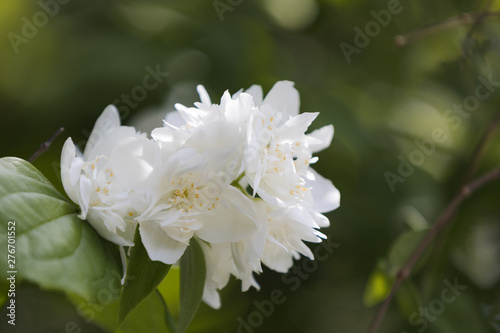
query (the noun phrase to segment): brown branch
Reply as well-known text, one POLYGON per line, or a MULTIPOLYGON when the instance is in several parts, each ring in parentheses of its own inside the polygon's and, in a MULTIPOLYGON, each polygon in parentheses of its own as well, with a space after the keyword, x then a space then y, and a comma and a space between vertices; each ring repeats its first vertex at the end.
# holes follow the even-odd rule
POLYGON ((31 163, 46 151, 47 151, 54 140, 64 131, 64 127, 61 127, 45 142, 41 144, 37 151, 30 157, 27 161, 31 163))
POLYGON ((479 188, 488 183, 500 177, 500 167, 487 173, 473 181, 467 182, 472 174, 483 151, 486 145, 490 139, 494 131, 500 123, 500 110, 494 118, 485 131, 475 148, 469 165, 465 174, 464 181, 461 188, 436 221, 433 226, 429 231, 408 260, 403 268, 399 270, 396 276, 396 280, 391 290, 389 295, 383 302, 369 328, 369 333, 373 333, 377 332, 379 326, 384 318, 390 304, 400 286, 409 276, 415 264, 422 255, 430 243, 441 229, 445 226, 447 221, 451 219, 463 201, 479 188))
POLYGON ((489 0, 486 6, 484 11, 478 15, 477 20, 473 23, 466 36, 462 42, 462 57, 468 57, 469 55, 469 44, 476 30, 478 30, 480 26, 484 20, 491 12, 489 11, 491 7, 493 4, 493 0, 489 0))
POLYGON ((390 292, 389 296, 385 299, 370 326, 368 332, 373 333, 377 332, 379 326, 390 304, 402 282, 409 276, 414 266, 426 249, 431 241, 442 228, 451 218, 456 212, 464 200, 477 190, 486 184, 500 177, 500 167, 484 174, 480 177, 464 185, 440 215, 433 226, 425 236, 404 266, 397 274, 395 282, 390 292))
POLYGON ((471 179, 473 174, 475 170, 480 157, 484 149, 491 138, 495 130, 500 124, 500 109, 490 123, 481 138, 474 151, 472 155, 471 161, 464 175, 463 179, 462 184, 464 184, 471 179))
POLYGON ((404 35, 399 35, 395 36, 394 40, 395 46, 404 46, 414 41, 436 33, 452 29, 463 25, 476 24, 483 21, 488 18, 496 16, 500 16, 500 12, 491 12, 488 11, 480 13, 465 13, 459 16, 453 17, 430 25, 416 30, 411 32, 404 35))

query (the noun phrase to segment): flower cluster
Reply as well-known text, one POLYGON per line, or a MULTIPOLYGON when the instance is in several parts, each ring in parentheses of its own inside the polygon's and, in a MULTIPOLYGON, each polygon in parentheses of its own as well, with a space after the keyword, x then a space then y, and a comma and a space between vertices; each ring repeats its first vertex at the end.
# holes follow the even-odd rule
POLYGON ((299 96, 291 81, 278 81, 264 99, 261 86, 254 86, 231 96, 226 90, 219 104, 213 104, 203 86, 197 86, 201 101, 191 108, 176 104, 176 111, 167 114, 163 126, 153 130, 150 138, 131 127, 121 126, 117 109, 112 106, 107 107, 98 119, 82 155, 69 137, 62 150, 61 169, 63 186, 68 195, 81 209, 80 218, 88 221, 101 236, 121 246, 133 246, 134 231, 138 225, 142 241, 151 259, 170 264, 176 263, 194 236, 198 239, 204 252, 207 271, 203 300, 214 308, 220 307, 220 299, 217 291, 225 287, 231 275, 241 280, 244 292, 251 286, 259 287, 252 274, 262 272, 261 263, 278 272, 286 272, 300 254, 313 259, 313 254, 303 241, 319 243, 325 236, 317 229, 329 226, 329 220, 322 214, 339 207, 340 195, 332 183, 313 170, 310 165, 319 159, 312 154, 329 146, 333 136, 333 125, 326 126, 305 135, 306 130, 319 113, 299 113, 299 96))

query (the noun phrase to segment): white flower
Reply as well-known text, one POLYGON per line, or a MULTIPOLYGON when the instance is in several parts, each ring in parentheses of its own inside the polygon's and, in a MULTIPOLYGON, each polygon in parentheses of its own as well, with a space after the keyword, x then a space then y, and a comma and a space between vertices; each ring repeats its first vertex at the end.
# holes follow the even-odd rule
POLYGON ((217 291, 222 289, 228 284, 231 274, 242 281, 242 291, 246 291, 252 286, 258 289, 260 288, 257 282, 254 278, 253 273, 258 273, 262 272, 261 261, 265 246, 268 229, 265 207, 262 201, 248 201, 244 206, 240 206, 240 208, 246 209, 246 214, 255 216, 256 228, 246 234, 245 238, 239 241, 216 243, 201 242, 201 246, 204 252, 207 269, 203 298, 204 302, 214 308, 219 308, 221 303, 219 295, 217 291))
POLYGON ((239 92, 231 96, 228 91, 224 92, 219 105, 213 104, 206 90, 202 85, 198 85, 197 90, 200 96, 201 102, 196 102, 194 107, 187 107, 181 104, 174 105, 179 113, 173 112, 167 114, 166 122, 178 127, 183 126, 184 129, 194 128, 209 124, 218 121, 222 121, 231 124, 240 131, 244 129, 248 120, 249 120, 254 107, 253 97, 249 94, 239 92))
POLYGON ((322 214, 338 208, 340 201, 340 194, 331 181, 321 176, 310 166, 319 160, 313 154, 330 146, 334 131, 330 124, 308 134, 306 132, 319 113, 299 113, 299 95, 292 82, 280 80, 263 99, 262 87, 254 85, 246 91, 239 91, 231 96, 227 90, 218 104, 213 104, 204 86, 197 86, 201 101, 192 108, 177 104, 177 111, 167 114, 163 127, 152 130, 150 139, 130 127, 120 126, 118 111, 110 105, 98 119, 84 152, 80 153, 69 138, 64 145, 61 160, 61 173, 64 187, 69 197, 81 207, 80 218, 88 220, 101 236, 119 245, 132 247, 135 228, 138 224, 142 242, 150 258, 168 264, 177 263, 194 236, 200 243, 205 257, 207 270, 203 300, 215 309, 221 306, 218 291, 227 285, 231 275, 242 281, 242 291, 259 286, 253 275, 262 273, 262 263, 279 272, 285 273, 301 254, 313 260, 313 253, 304 242, 319 243, 326 237, 318 229, 329 226, 329 219, 322 214))
MULTIPOLYGON (((189 233, 203 239, 202 245, 207 265, 207 273, 203 300, 214 308, 220 307, 220 299, 217 292, 227 284, 231 274, 242 281, 242 290, 247 290, 250 286, 259 287, 253 275, 262 271, 261 262, 279 272, 285 272, 293 265, 293 259, 302 254, 313 259, 313 254, 303 241, 319 243, 325 236, 316 229, 329 226, 329 221, 322 213, 335 209, 339 206, 340 194, 330 181, 317 173, 309 166, 319 160, 312 154, 328 147, 333 137, 333 125, 325 126, 309 134, 304 134, 318 113, 299 113, 299 96, 291 81, 282 81, 275 84, 264 100, 261 86, 253 86, 245 92, 240 91, 232 96, 226 91, 222 97, 219 105, 213 103, 202 85, 197 87, 201 101, 190 108, 176 104, 177 111, 167 115, 164 127, 153 131, 153 136, 163 145, 173 145, 188 146, 215 158, 219 163, 208 163, 203 169, 211 169, 213 173, 226 171, 222 187, 231 188, 231 195, 226 199, 236 198, 240 193, 241 201, 219 217, 230 216, 231 210, 248 211, 254 224, 254 229, 248 229, 240 239, 220 238, 218 242, 205 236, 203 228, 216 223, 200 223, 189 233), (260 197, 252 200, 243 196, 248 186, 260 197)), ((232 216, 231 223, 223 228, 241 228, 241 219, 232 216)), ((223 234, 223 230, 210 226, 211 230, 223 234)))
POLYGON ((135 189, 126 185, 126 175, 116 169, 116 157, 122 157, 118 147, 126 140, 140 140, 145 139, 131 127, 120 126, 118 111, 112 106, 108 106, 97 120, 87 144, 83 156, 69 137, 63 147, 61 159, 61 175, 64 188, 71 200, 80 206, 81 211, 79 217, 87 220, 101 236, 117 244, 129 246, 133 244, 133 237, 136 224, 134 218, 136 213, 131 196, 135 189))
POLYGON ((150 204, 137 218, 140 225, 140 232, 145 247, 151 259, 170 264, 174 263, 181 257, 193 236, 212 244, 243 241, 259 227, 253 209, 253 200, 231 185, 239 170, 243 160, 236 148, 242 139, 237 129, 227 123, 216 121, 191 131, 167 126, 153 130, 152 135, 162 152, 162 157, 154 167, 159 173, 156 179, 150 178, 148 183, 150 204))
POLYGON ((247 145, 245 151, 245 173, 247 180, 253 191, 270 204, 284 207, 300 203, 311 205, 315 205, 313 198, 326 197, 330 199, 329 205, 322 207, 322 213, 338 208, 340 198, 338 190, 327 180, 317 175, 310 166, 319 159, 311 154, 328 147, 333 137, 333 125, 328 125, 309 134, 304 134, 312 122, 317 117, 318 113, 306 113, 298 114, 299 108, 299 100, 298 93, 290 81, 282 81, 275 84, 264 100, 259 104, 262 93, 259 86, 252 87, 258 109, 254 112, 247 134, 247 145), (319 188, 322 193, 313 193, 319 188))
POLYGON ((314 256, 310 249, 302 241, 318 243, 327 237, 317 230, 328 221, 323 215, 313 212, 300 205, 288 207, 278 207, 267 204, 268 231, 267 238, 264 252, 262 256, 262 261, 265 265, 274 270, 285 274, 293 265, 293 259, 299 259, 299 253, 313 260, 314 256))

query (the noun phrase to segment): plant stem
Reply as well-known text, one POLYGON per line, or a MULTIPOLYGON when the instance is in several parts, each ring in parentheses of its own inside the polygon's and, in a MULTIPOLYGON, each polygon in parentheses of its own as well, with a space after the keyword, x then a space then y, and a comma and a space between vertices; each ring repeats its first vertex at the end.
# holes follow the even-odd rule
POLYGON ((463 25, 474 24, 481 22, 488 18, 496 16, 500 16, 500 12, 491 12, 487 11, 480 13, 463 13, 462 15, 450 18, 427 26, 423 27, 411 32, 404 35, 397 35, 394 39, 394 43, 398 46, 404 46, 414 41, 428 36, 436 33, 452 29, 463 25))
POLYGON ((401 268, 397 274, 395 282, 388 297, 385 299, 370 326, 368 332, 373 333, 377 332, 379 326, 386 313, 387 310, 398 289, 402 283, 410 274, 415 264, 428 246, 431 241, 439 231, 454 215, 462 203, 467 198, 478 189, 490 182, 500 177, 500 167, 497 168, 466 184, 461 189, 455 196, 441 214, 433 226, 425 236, 402 269, 401 268))
POLYGON ((471 161, 464 175, 463 179, 462 184, 464 184, 471 179, 473 174, 475 170, 480 157, 484 149, 491 138, 495 130, 500 124, 500 109, 494 117, 483 134, 478 144, 477 144, 472 156, 471 161))
POLYGON ((30 157, 27 161, 31 163, 35 160, 46 151, 47 151, 54 140, 64 131, 64 127, 61 127, 45 142, 41 144, 37 151, 30 157))
POLYGON ((481 154, 493 133, 500 123, 500 109, 490 123, 475 148, 464 176, 464 182, 452 200, 442 212, 432 227, 427 233, 406 263, 397 273, 395 282, 391 289, 389 296, 383 302, 369 327, 368 333, 376 333, 386 313, 391 302, 400 286, 409 276, 414 266, 426 249, 437 234, 455 214, 463 201, 479 188, 500 177, 500 166, 487 173, 486 173, 472 181, 468 180, 474 171, 481 154))

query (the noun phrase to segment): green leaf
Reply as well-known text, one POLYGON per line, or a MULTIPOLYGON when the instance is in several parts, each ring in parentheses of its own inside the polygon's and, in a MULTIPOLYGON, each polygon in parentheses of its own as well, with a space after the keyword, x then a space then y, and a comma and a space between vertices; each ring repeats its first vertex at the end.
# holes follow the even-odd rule
MULTIPOLYGON (((230 298, 232 302, 226 304, 223 310, 216 310, 202 303, 197 312, 187 331, 192 333, 197 332, 201 333, 206 332, 219 332, 221 327, 231 327, 236 317, 247 310, 248 305, 248 301, 247 297, 241 297, 241 290, 236 284, 225 287, 224 294, 230 298)), ((180 270, 179 266, 172 266, 167 276, 158 287, 158 290, 161 294, 166 304, 168 304, 168 309, 170 318, 168 320, 171 322, 179 317, 180 285, 180 270)), ((174 325, 169 325, 171 332, 176 332, 174 321, 174 325)))
POLYGON ((23 332, 52 333, 103 333, 96 323, 81 316, 80 314, 88 314, 89 308, 77 308, 68 300, 67 295, 61 292, 42 290, 36 285, 29 283, 23 283, 16 286, 15 298, 16 310, 16 322, 14 327, 5 320, 0 320, 0 332, 10 333, 23 332))
POLYGON ((152 261, 149 257, 147 252, 141 240, 139 228, 137 228, 134 239, 134 246, 132 247, 127 270, 127 280, 124 285, 123 289, 118 318, 119 325, 123 322, 127 315, 147 297, 156 290, 157 287, 166 276, 171 266, 158 261, 152 261))
POLYGON ((204 256, 203 252, 199 244, 195 238, 192 238, 188 247, 181 259, 180 284, 180 314, 177 326, 177 332, 182 333, 186 331, 194 317, 198 309, 202 299, 205 280, 206 270, 204 256))
POLYGON ((135 308, 129 313, 119 329, 116 319, 118 315, 120 305, 119 301, 114 301, 108 304, 100 305, 86 302, 73 296, 72 300, 81 315, 86 322, 91 322, 100 327, 104 332, 127 333, 147 332, 162 333, 171 333, 174 331, 169 331, 166 326, 164 314, 162 310, 163 306, 163 301, 159 293, 153 292, 148 296, 135 308))
MULTIPOLYGON (((118 297, 120 270, 117 248, 102 240, 88 224, 77 217, 77 208, 66 200, 42 174, 31 164, 21 159, 10 157, 0 158, 0 250, 7 251, 8 241, 7 232, 12 232, 13 223, 7 222, 15 222, 15 269, 17 273, 17 279, 25 279, 39 285, 44 288, 77 294, 86 299, 97 299, 101 296, 114 299, 118 297)), ((7 255, 0 257, 0 278, 5 279, 8 269, 7 255)))
POLYGON ((165 306, 162 298, 158 291, 154 291, 132 311, 119 330, 125 333, 148 332, 156 332, 154 333, 168 332, 175 333, 169 330, 162 309, 165 306))
POLYGON ((166 301, 161 292, 157 289, 158 294, 161 298, 163 304, 165 317, 165 323, 170 331, 171 332, 173 333, 177 332, 177 325, 175 320, 168 306, 166 301))
POLYGON ((169 304, 169 308, 172 315, 176 318, 178 318, 179 314, 180 285, 180 270, 179 266, 172 266, 168 274, 158 287, 158 290, 167 304, 169 304))
POLYGON ((398 307, 400 311, 403 316, 408 318, 415 313, 419 313, 419 309, 422 304, 421 298, 417 288, 414 283, 410 280, 405 280, 400 286, 395 296, 398 307))
POLYGON ((409 227, 414 231, 421 231, 425 230, 429 228, 429 223, 419 210, 417 209, 413 206, 412 205, 408 205, 403 208, 403 216, 404 220, 409 227))
POLYGON ((172 333, 177 331, 176 325, 177 326, 175 318, 179 318, 179 310, 180 288, 180 270, 178 266, 172 266, 168 274, 165 278, 160 284, 157 289, 164 301, 165 309, 166 323, 172 333))
POLYGON ((363 298, 363 302, 366 307, 371 307, 377 304, 386 299, 390 292, 392 285, 392 280, 387 274, 384 265, 386 266, 386 261, 379 261, 376 267, 370 276, 364 292, 363 298))

